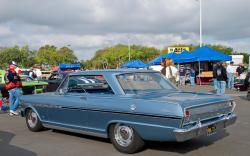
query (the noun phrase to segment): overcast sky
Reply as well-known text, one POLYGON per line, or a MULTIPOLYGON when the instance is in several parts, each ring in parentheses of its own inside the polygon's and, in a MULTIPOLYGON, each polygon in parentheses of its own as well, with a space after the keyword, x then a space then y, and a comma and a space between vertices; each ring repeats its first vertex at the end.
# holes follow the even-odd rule
MULTIPOLYGON (((120 43, 127 44, 129 38, 131 44, 140 44, 160 48, 172 44, 199 44, 199 0, 0 0, 0 46, 28 45, 32 48, 38 48, 43 45, 48 44, 52 44, 58 47, 69 45, 75 52, 79 59, 88 59, 92 57, 97 49, 114 45, 120 43)), ((205 43, 218 44, 222 44, 233 47, 238 51, 250 52, 250 0, 202 0, 203 4, 203 37, 205 43)))

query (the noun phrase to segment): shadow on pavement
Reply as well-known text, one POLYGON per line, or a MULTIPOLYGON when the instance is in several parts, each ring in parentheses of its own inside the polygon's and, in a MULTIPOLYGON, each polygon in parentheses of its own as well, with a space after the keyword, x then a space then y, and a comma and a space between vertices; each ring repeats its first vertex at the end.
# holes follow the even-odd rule
POLYGON ((0 131, 0 155, 7 156, 36 156, 37 154, 33 152, 10 144, 11 139, 15 136, 13 133, 8 132, 0 131))
POLYGON ((230 134, 225 131, 225 130, 218 132, 215 134, 211 136, 206 137, 206 136, 201 137, 184 142, 150 142, 146 145, 148 149, 157 150, 163 151, 172 152, 183 154, 196 150, 205 146, 208 146, 212 144, 216 141, 222 139, 230 134))
MULTIPOLYGON (((184 142, 147 142, 147 146, 146 146, 145 150, 149 149, 156 150, 171 152, 175 152, 177 153, 184 154, 195 150, 201 148, 205 146, 208 146, 212 144, 216 141, 224 138, 228 136, 230 134, 225 130, 221 130, 223 131, 219 131, 215 134, 211 136, 205 136, 194 139, 184 142)), ((81 137, 85 139, 89 139, 106 143, 110 143, 109 139, 101 138, 87 135, 69 132, 65 131, 57 130, 51 130, 56 133, 61 133, 65 135, 69 135, 74 136, 81 137)))
POLYGON ((51 130, 56 133, 61 133, 65 135, 67 135, 79 137, 86 139, 87 139, 103 142, 110 143, 109 139, 99 137, 88 135, 77 133, 65 131, 53 129, 51 130))
POLYGON ((248 101, 247 97, 247 93, 246 96, 239 96, 239 98, 244 100, 248 101))

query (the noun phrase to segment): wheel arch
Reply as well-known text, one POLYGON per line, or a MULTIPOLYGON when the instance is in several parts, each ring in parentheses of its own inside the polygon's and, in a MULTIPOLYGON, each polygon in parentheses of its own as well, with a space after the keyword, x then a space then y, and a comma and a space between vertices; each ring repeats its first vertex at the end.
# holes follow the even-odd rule
POLYGON ((110 138, 109 133, 110 126, 114 125, 115 124, 123 124, 132 127, 136 132, 143 140, 156 141, 171 141, 175 140, 175 137, 173 131, 176 128, 171 126, 148 123, 140 122, 135 122, 120 120, 111 120, 107 125, 106 129, 107 137, 110 138), (156 132, 158 133, 155 133, 156 132))
POLYGON ((110 132, 110 127, 113 125, 119 124, 122 125, 126 125, 131 127, 143 138, 140 133, 136 125, 138 125, 138 123, 128 121, 120 120, 113 120, 111 121, 107 124, 106 129, 107 137, 110 138, 109 133, 110 135, 109 130, 110 132))
POLYGON ((24 116, 25 118, 28 111, 29 110, 31 109, 32 110, 36 113, 40 121, 41 121, 40 115, 39 114, 35 107, 30 105, 31 106, 27 106, 24 110, 24 116))

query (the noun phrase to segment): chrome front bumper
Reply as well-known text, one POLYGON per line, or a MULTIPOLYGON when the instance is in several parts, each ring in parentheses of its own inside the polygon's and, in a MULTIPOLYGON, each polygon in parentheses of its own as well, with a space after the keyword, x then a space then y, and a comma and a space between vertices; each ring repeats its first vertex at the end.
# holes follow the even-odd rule
POLYGON ((181 142, 194 138, 199 136, 206 135, 207 135, 207 130, 208 126, 213 125, 217 126, 216 127, 216 131, 217 131, 235 123, 237 118, 238 117, 234 114, 232 114, 230 115, 221 117, 221 118, 215 121, 206 123, 204 124, 198 124, 190 128, 186 129, 175 129, 174 132, 176 139, 176 141, 181 142))

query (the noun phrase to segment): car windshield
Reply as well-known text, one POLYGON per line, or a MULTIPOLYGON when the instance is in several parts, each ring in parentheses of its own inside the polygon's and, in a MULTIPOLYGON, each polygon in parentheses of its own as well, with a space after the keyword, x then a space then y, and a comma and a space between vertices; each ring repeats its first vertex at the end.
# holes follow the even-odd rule
POLYGON ((145 92, 161 91, 168 90, 176 90, 178 89, 163 76, 159 73, 155 73, 151 72, 153 73, 129 73, 117 75, 117 78, 121 86, 125 93, 126 94, 137 94, 145 92))

